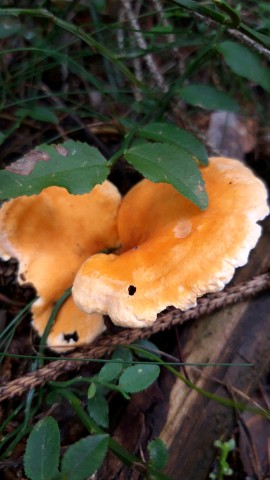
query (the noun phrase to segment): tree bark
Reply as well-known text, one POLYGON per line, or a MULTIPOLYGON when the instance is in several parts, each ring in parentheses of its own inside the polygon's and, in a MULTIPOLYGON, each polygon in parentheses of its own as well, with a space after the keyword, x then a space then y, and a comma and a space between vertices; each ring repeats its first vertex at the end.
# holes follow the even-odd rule
MULTIPOLYGON (((242 403, 249 403, 247 397, 252 394, 267 371, 270 363, 270 297, 268 292, 259 297, 243 303, 227 307, 220 311, 179 328, 183 361, 190 363, 223 363, 227 364, 252 363, 252 366, 239 366, 235 365, 202 367, 200 368, 186 367, 189 378, 198 386, 214 394, 235 400, 242 403), (217 382, 223 382, 223 386, 217 382)), ((222 405, 216 401, 208 399, 188 387, 180 380, 175 381, 165 372, 162 383, 165 400, 168 404, 167 410, 157 406, 157 419, 154 426, 154 433, 165 441, 169 449, 169 461, 166 472, 172 479, 203 480, 207 478, 216 453, 213 442, 217 439, 227 440, 233 433, 236 422, 236 410, 222 405), (162 419, 159 412, 163 412, 162 419)), ((270 268, 270 221, 265 224, 265 232, 251 256, 247 266, 238 271, 234 279, 234 283, 241 282, 270 268)))

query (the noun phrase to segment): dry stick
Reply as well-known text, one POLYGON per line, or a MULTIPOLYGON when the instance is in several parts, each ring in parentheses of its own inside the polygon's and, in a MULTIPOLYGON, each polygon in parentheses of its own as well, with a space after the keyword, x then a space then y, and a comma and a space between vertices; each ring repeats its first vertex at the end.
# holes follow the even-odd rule
MULTIPOLYGON (((130 0, 121 0, 124 9, 129 22, 134 31, 134 37, 139 47, 143 50, 147 50, 147 44, 140 30, 140 26, 134 13, 131 6, 130 0)), ((145 60, 148 68, 156 82, 159 88, 165 93, 168 91, 168 87, 161 73, 160 73, 152 54, 145 54, 145 60)))
MULTIPOLYGON (((141 82, 143 82, 142 66, 142 62, 141 58, 135 58, 132 62, 134 70, 134 73, 137 79, 141 82)), ((117 31, 117 40, 119 49, 123 51, 124 53, 125 47, 125 37, 123 29, 119 28, 117 31)), ((133 92, 135 99, 137 102, 141 102, 143 98, 143 96, 141 91, 137 86, 130 84, 131 88, 133 92)), ((119 13, 119 24, 124 24, 126 16, 125 10, 122 8, 119 13)))
MULTIPOLYGON (((181 103, 178 99, 174 98, 171 102, 171 106, 174 116, 181 118, 185 124, 187 130, 188 130, 198 138, 204 144, 211 155, 222 156, 220 151, 216 149, 200 131, 193 126, 191 124, 187 118, 183 118, 184 114, 181 103)), ((134 31, 134 37, 139 47, 143 50, 147 50, 147 44, 140 30, 140 26, 134 13, 131 6, 130 0, 121 0, 122 6, 123 4, 124 13, 134 31)), ((162 72, 160 72, 152 54, 145 54, 145 60, 150 73, 160 89, 165 93, 169 90, 167 83, 162 72)), ((162 15, 162 7, 158 0, 153 0, 159 14, 162 15)), ((136 92, 135 99, 140 100, 140 96, 136 92)), ((119 39, 123 42, 123 37, 120 35, 119 39)), ((135 67, 135 74, 139 74, 137 73, 135 67)), ((138 68, 138 65, 134 66, 138 68)))
MULTIPOLYGON (((242 33, 238 30, 228 28, 230 29, 226 29, 226 33, 232 37, 237 39, 238 40, 242 43, 256 51, 263 56, 268 60, 270 60, 270 50, 266 48, 254 40, 242 33)), ((212 27, 212 26, 216 28, 216 24, 217 25, 215 21, 209 18, 207 18, 200 14, 196 12, 192 12, 192 15, 199 20, 205 22, 208 26, 212 27)))
POLYGON ((221 308, 249 298, 265 290, 270 287, 270 272, 268 272, 236 286, 230 287, 223 291, 209 295, 199 299, 196 307, 192 308, 185 312, 175 309, 166 312, 159 315, 157 320, 152 326, 142 329, 123 329, 119 334, 105 336, 96 341, 94 344, 82 348, 78 351, 73 353, 73 355, 64 357, 60 360, 54 361, 36 371, 27 374, 6 384, 0 388, 0 401, 10 398, 16 395, 21 395, 26 391, 30 389, 46 383, 55 379, 60 375, 68 371, 73 371, 88 363, 92 359, 101 358, 110 353, 118 346, 130 344, 139 339, 146 338, 156 333, 172 327, 211 313, 221 308))
POLYGON ((237 30, 233 29, 228 29, 227 32, 230 36, 237 39, 242 43, 256 51, 267 59, 270 60, 270 50, 264 47, 258 43, 254 40, 248 37, 237 30))
MULTIPOLYGON (((167 27, 171 27, 171 23, 168 20, 164 13, 163 6, 160 0, 152 0, 152 2, 154 6, 163 25, 167 27)), ((169 34, 168 37, 168 39, 170 43, 174 42, 176 37, 175 36, 174 34, 169 34)))
MULTIPOLYGON (((153 5, 156 10, 161 23, 166 27, 172 28, 172 24, 167 18, 164 12, 164 8, 161 1, 159 0, 152 0, 153 5)), ((176 44, 172 49, 174 56, 178 63, 178 68, 180 76, 181 75, 183 74, 183 67, 181 57, 179 52, 179 48, 176 44)), ((170 43, 174 43, 176 40, 177 36, 173 33, 167 35, 168 41, 170 43)))

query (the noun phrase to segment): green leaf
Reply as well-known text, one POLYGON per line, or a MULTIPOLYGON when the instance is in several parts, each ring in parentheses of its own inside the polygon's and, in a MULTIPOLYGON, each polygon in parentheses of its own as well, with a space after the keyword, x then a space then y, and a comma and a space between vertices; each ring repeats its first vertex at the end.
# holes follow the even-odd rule
POLYGON ((208 85, 193 84, 182 88, 178 91, 181 98, 189 104, 194 106, 198 106, 205 109, 212 110, 222 110, 235 112, 239 110, 239 106, 237 102, 228 94, 208 85))
POLYGON ((259 55, 253 52, 247 47, 232 41, 225 41, 219 45, 217 49, 224 57, 225 62, 227 63, 234 73, 238 75, 248 79, 254 82, 262 87, 270 93, 270 70, 267 66, 262 63, 259 55))
POLYGON ((59 461, 60 447, 60 436, 58 424, 52 417, 48 416, 37 423, 30 435, 27 442, 24 458, 24 467, 26 475, 31 480, 51 480, 57 474, 59 461))
POLYGON ((125 158, 130 163, 141 173, 147 178, 155 182, 163 182, 172 184, 178 191, 201 209, 206 209, 208 204, 208 200, 203 179, 200 171, 191 155, 187 152, 174 145, 159 143, 147 143, 145 144, 132 147, 125 152, 125 158))
POLYGON ((260 1, 259 8, 262 10, 268 13, 270 13, 270 7, 269 3, 261 2, 260 1))
POLYGON ((88 402, 88 412, 90 417, 100 426, 106 429, 109 425, 109 410, 108 403, 105 397, 101 394, 96 394, 94 397, 89 399, 88 402))
POLYGON ((261 34, 263 33, 258 32, 252 28, 242 23, 241 22, 239 29, 240 32, 245 34, 249 37, 256 40, 260 43, 264 45, 269 49, 270 45, 270 39, 269 35, 261 34))
POLYGON ((157 357, 161 357, 161 355, 157 346, 153 343, 145 339, 140 339, 136 341, 131 345, 137 346, 143 349, 145 349, 145 352, 140 352, 135 350, 136 355, 140 358, 149 359, 149 356, 148 351, 152 354, 156 355, 157 357))
POLYGON ((163 35, 165 35, 173 33, 173 26, 171 25, 158 25, 154 26, 147 32, 152 34, 153 33, 163 35))
POLYGON ((98 183, 102 183, 107 176, 108 172, 106 161, 99 151, 95 148, 83 143, 69 140, 58 146, 52 145, 42 145, 35 150, 41 156, 47 157, 47 161, 39 160, 30 174, 26 176, 21 175, 5 170, 0 170, 0 200, 17 197, 17 196, 38 194, 41 190, 52 185, 57 185, 66 188, 71 194, 82 194, 88 192, 98 183))
POLYGON ((1 21, 0 24, 0 40, 2 40, 12 36, 20 32, 22 28, 22 24, 18 20, 11 17, 7 17, 6 19, 1 21))
POLYGON ((88 389, 87 395, 88 399, 89 399, 93 398, 96 394, 96 390, 97 390, 95 383, 91 383, 88 389))
POLYGON ((98 375, 98 377, 100 381, 109 382, 119 377, 120 374, 122 370, 123 366, 122 362, 120 361, 119 363, 109 362, 104 365, 101 369, 98 375))
POLYGON ((197 138, 189 132, 176 126, 172 124, 155 122, 147 125, 139 130, 137 134, 142 137, 159 142, 169 143, 170 144, 175 145, 187 151, 193 156, 203 165, 208 165, 208 156, 205 148, 197 138))
POLYGON ((158 365, 148 364, 138 364, 127 368, 122 374, 119 380, 119 386, 124 390, 129 393, 133 393, 141 391, 147 388, 159 377, 160 369, 158 365))
POLYGON ((106 6, 106 0, 92 0, 92 2, 94 5, 98 12, 102 13, 106 6))
POLYGON ((270 13, 270 7, 269 3, 261 2, 260 1, 259 8, 261 10, 263 10, 263 12, 270 13))
POLYGON ((157 438, 157 439, 152 440, 148 445, 148 449, 150 454, 150 461, 151 465, 160 470, 164 469, 168 461, 168 451, 166 446, 162 440, 157 438))
POLYGON ((222 24, 226 23, 227 18, 223 15, 216 11, 211 9, 206 6, 200 4, 199 2, 191 0, 174 0, 174 3, 178 4, 180 6, 188 9, 197 13, 199 13, 207 17, 209 17, 218 22, 222 24))
POLYGON ((17 110, 16 115, 20 117, 30 117, 35 120, 43 122, 55 124, 55 125, 59 123, 58 118, 52 110, 52 109, 46 107, 42 107, 36 106, 33 105, 31 108, 25 109, 27 108, 22 108, 17 110))
POLYGON ((89 477, 101 466, 107 451, 109 435, 104 434, 85 437, 71 446, 63 456, 62 466, 62 470, 65 480, 85 480, 89 477))
POLYGON ((8 135, 6 135, 1 132, 0 133, 0 145, 5 141, 8 135))
POLYGON ((132 363, 133 358, 133 354, 132 353, 128 348, 124 347, 118 347, 113 353, 111 358, 114 359, 121 359, 124 363, 125 368, 128 365, 126 364, 132 363))

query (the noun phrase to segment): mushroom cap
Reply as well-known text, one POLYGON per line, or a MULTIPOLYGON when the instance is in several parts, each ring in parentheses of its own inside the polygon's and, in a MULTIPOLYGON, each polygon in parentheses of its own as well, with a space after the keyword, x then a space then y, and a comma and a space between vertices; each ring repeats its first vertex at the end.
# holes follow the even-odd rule
MULTIPOLYGON (((91 343, 92 341, 106 329, 103 317, 103 315, 96 313, 87 314, 78 308, 75 304, 71 295, 67 299, 61 307, 58 313, 55 321, 47 340, 47 345, 52 349, 60 353, 75 347, 91 343)), ((40 313, 35 313, 35 304, 32 309, 34 319, 33 322, 33 327, 36 323, 46 326, 52 310, 51 304, 49 304, 47 309, 40 313)), ((44 332, 42 331, 40 335, 44 332)))
POLYGON ((209 165, 202 170, 209 198, 208 210, 202 211, 179 193, 171 185, 143 180, 130 190, 123 200, 118 214, 118 227, 122 250, 121 256, 99 254, 91 257, 83 264, 76 276, 73 287, 73 297, 76 304, 86 312, 97 312, 109 315, 112 321, 117 325, 133 327, 144 327, 153 323, 158 313, 172 305, 182 310, 186 310, 196 305, 196 299, 206 293, 220 291, 231 279, 236 268, 245 264, 261 233, 261 227, 256 223, 269 213, 267 202, 267 191, 262 181, 255 177, 251 170, 237 160, 213 157, 209 159, 209 165))
MULTIPOLYGON (((98 185, 90 192, 83 195, 71 195, 63 188, 54 186, 46 188, 38 195, 18 197, 5 203, 0 211, 0 256, 6 260, 12 257, 18 258, 19 263, 18 280, 21 284, 30 283, 34 286, 39 297, 32 307, 33 317, 33 325, 39 335, 43 333, 55 303, 67 288, 71 287, 76 274, 82 263, 92 254, 108 248, 115 247, 119 244, 117 228, 117 215, 121 199, 120 195, 116 187, 106 180, 102 185, 98 185)), ((71 342, 64 340, 77 331, 78 340, 76 345, 82 344, 101 333, 105 329, 102 315, 94 316, 81 312, 71 299, 65 302, 61 309, 51 330, 48 340, 48 344, 55 349, 62 346, 68 347, 71 342)))

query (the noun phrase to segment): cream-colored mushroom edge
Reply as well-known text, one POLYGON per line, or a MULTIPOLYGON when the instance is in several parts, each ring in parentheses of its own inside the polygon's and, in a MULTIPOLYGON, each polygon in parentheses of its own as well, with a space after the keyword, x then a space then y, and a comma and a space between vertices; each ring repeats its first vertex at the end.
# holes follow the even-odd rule
POLYGON ((94 255, 84 262, 76 276, 73 287, 73 297, 77 306, 85 312, 95 312, 108 315, 115 324, 127 327, 146 327, 155 322, 158 313, 172 305, 185 311, 196 304, 197 298, 207 293, 220 291, 232 278, 236 268, 242 266, 248 261, 249 253, 255 246, 261 234, 261 226, 257 223, 264 219, 269 213, 266 188, 263 182, 255 176, 251 170, 239 161, 227 158, 211 157, 207 167, 201 168, 209 199, 208 210, 202 211, 179 193, 171 185, 164 183, 154 183, 145 179, 133 187, 124 198, 119 209, 117 224, 122 249, 119 255, 112 254, 108 255, 100 254, 94 255))

